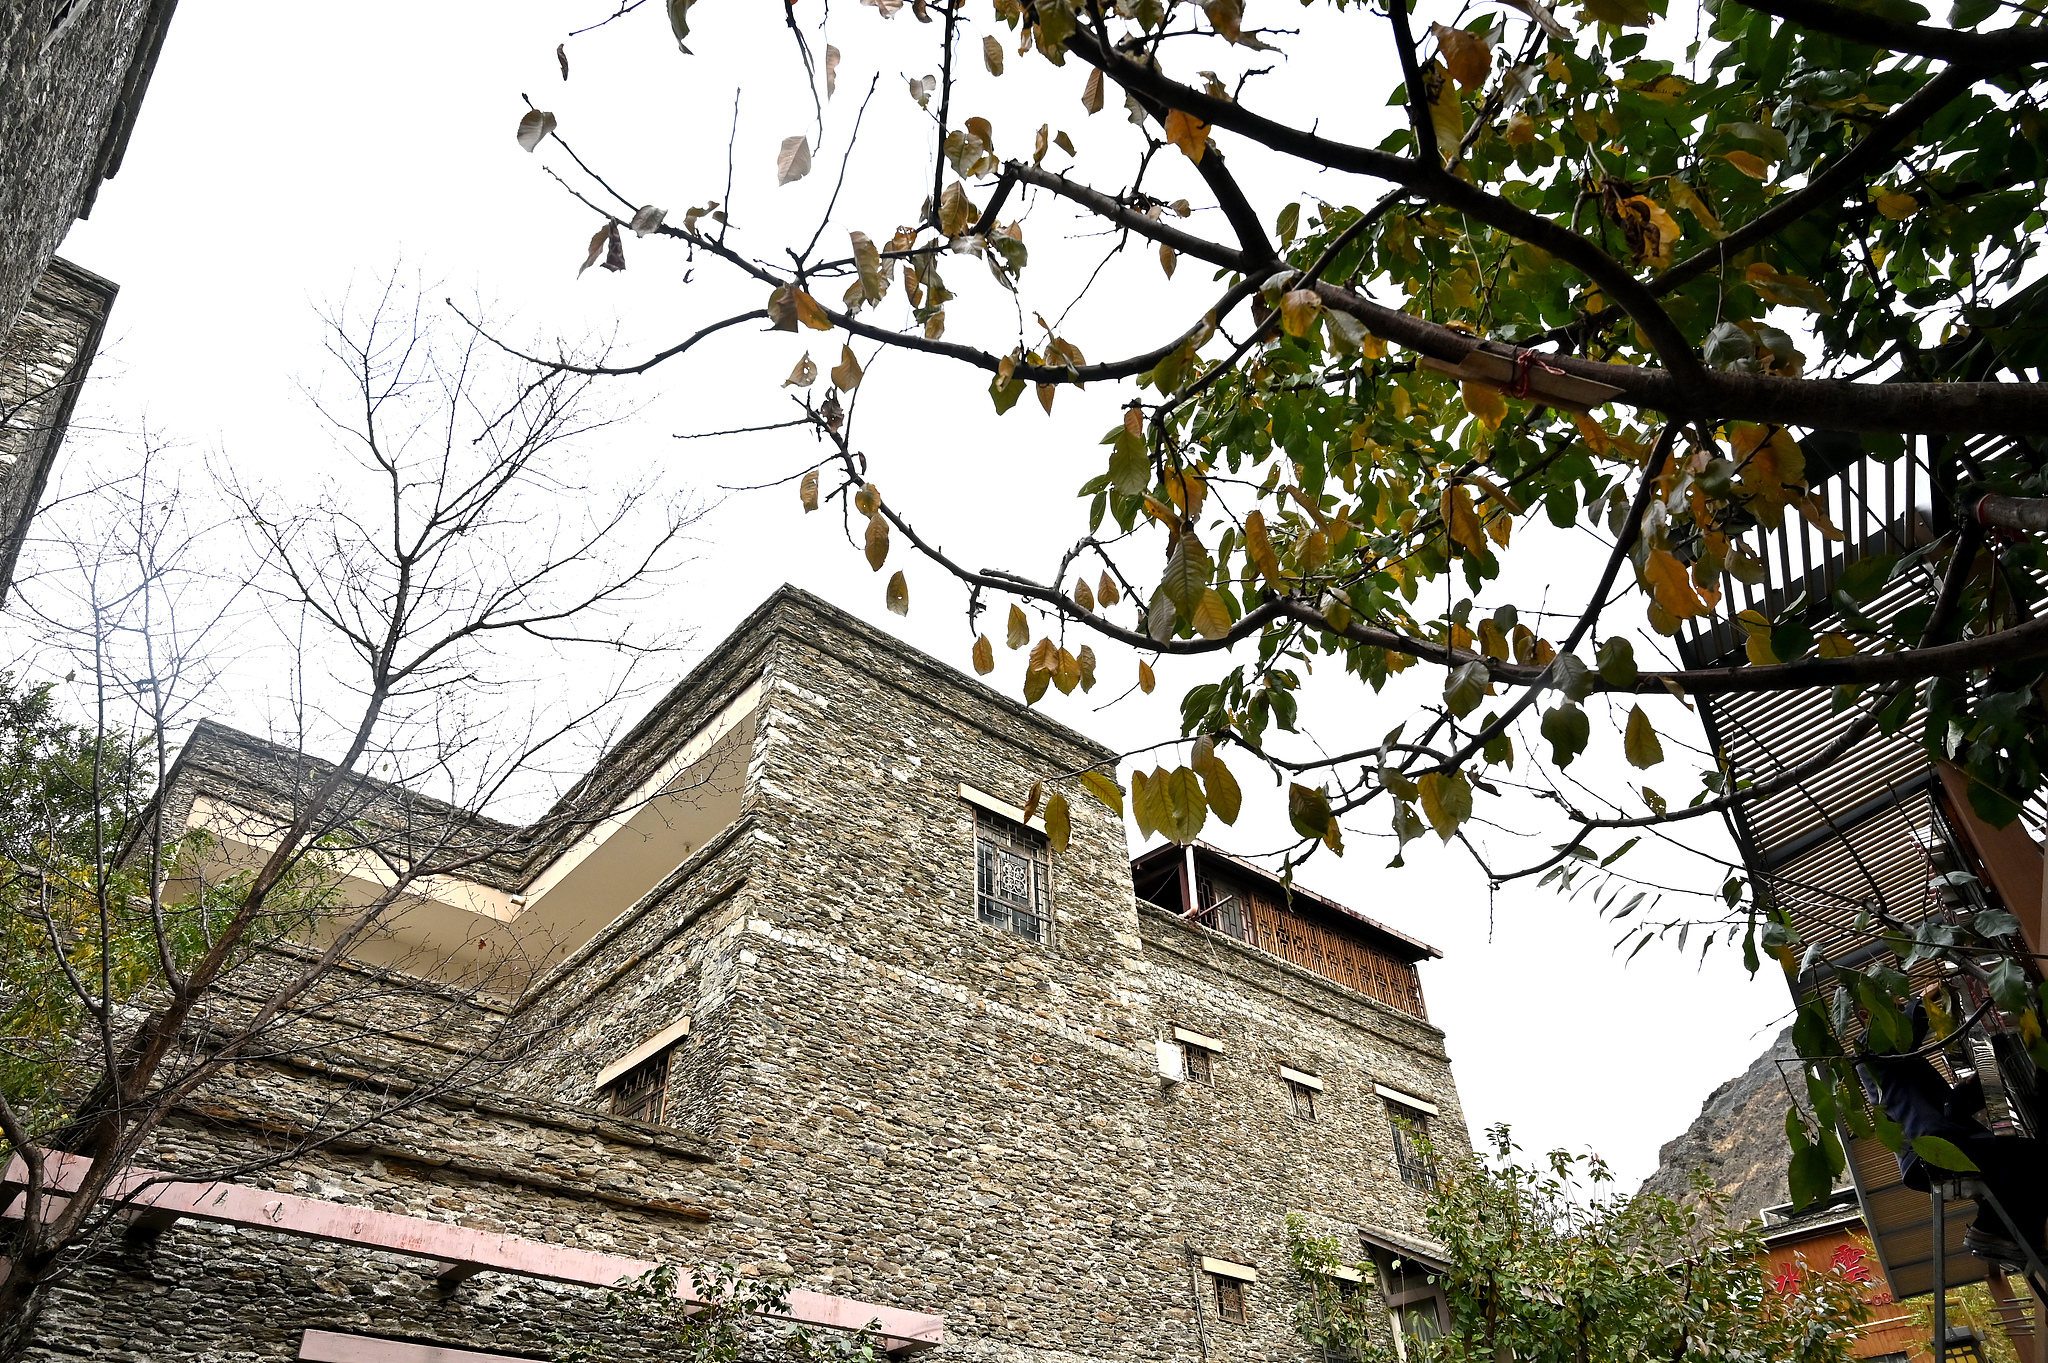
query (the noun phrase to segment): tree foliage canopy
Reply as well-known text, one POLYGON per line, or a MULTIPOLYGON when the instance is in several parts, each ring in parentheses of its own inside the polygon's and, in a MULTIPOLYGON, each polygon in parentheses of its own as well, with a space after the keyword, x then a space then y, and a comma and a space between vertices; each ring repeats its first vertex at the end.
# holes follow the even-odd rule
MULTIPOLYGON (((754 282, 762 306, 710 322, 647 362, 593 371, 639 374, 736 324, 844 337, 827 389, 794 420, 838 450, 801 482, 804 506, 839 497, 867 526, 861 548, 878 574, 902 542, 973 589, 971 612, 1017 604, 972 649, 977 671, 994 668, 993 632, 1026 653, 1024 696, 1094 684, 1093 635, 1143 652, 1241 658, 1184 698, 1185 735, 1245 749, 1288 773, 1296 830, 1337 850, 1343 821, 1376 801, 1399 836, 1455 836, 1516 762, 1563 770, 1590 742, 1585 699, 1834 687, 1872 715, 1920 682, 2048 651, 2048 624, 2005 631, 1979 588, 1938 619, 1805 632, 1797 604, 1739 622, 1754 645, 1738 668, 1661 669, 1641 664, 1613 600, 1632 585, 1646 626, 1664 636, 1730 611, 1723 586, 1765 572, 1740 533, 1801 518, 1833 537, 1810 432, 1853 432, 1857 453, 1892 458, 1911 440, 2036 432, 2048 410, 2037 257, 2043 220, 2037 70, 2048 36, 2025 6, 1963 0, 1941 25, 1911 0, 1726 0, 1679 16, 1661 0, 1593 0, 1571 13, 1531 0, 1421 10, 1328 0, 1299 32, 1240 0, 873 0, 832 23, 897 23, 906 61, 932 55, 938 72, 909 83, 936 126, 927 158, 894 157, 907 226, 840 223, 834 202, 806 243, 741 250, 717 202, 680 214, 630 200, 570 150, 553 112, 529 111, 520 142, 567 151, 603 218, 585 262, 625 269, 622 228, 673 240, 754 282), (846 405, 866 374, 854 344, 935 354, 985 376, 994 414, 1089 383, 1120 383, 1128 405, 1095 454, 1075 453, 1081 505, 1049 579, 959 564, 885 499, 850 437, 846 405), (1031 195, 1065 200, 1126 243, 1149 242, 1169 277, 1187 260, 1214 267, 1214 290, 1181 271, 1191 306, 1139 353, 1094 362, 1032 306, 1078 281, 1035 278, 1018 216, 1031 195), (1289 763, 1266 750, 1270 734, 1315 723, 1298 712, 1302 670, 1325 657, 1374 688, 1419 661, 1443 670, 1443 705, 1373 753, 1289 763), (1330 131, 1260 112, 1276 70, 1309 41, 1394 52, 1403 74, 1379 120, 1344 93, 1330 131), (1576 612, 1543 615, 1529 598, 1555 545, 1531 521, 1612 540, 1599 590, 1576 612), (1121 97, 1127 119, 1102 132, 1137 151, 1137 172, 1118 188, 1081 184, 1062 122, 1076 79, 1089 116, 1121 97), (1031 155, 1004 158, 974 99, 1030 61, 1051 65, 1031 155), (956 287, 1016 293, 1018 337, 957 339, 945 327, 956 287), (1154 193, 1169 163, 1197 176, 1206 201, 1154 193), (1314 195, 1254 197, 1275 175, 1314 182, 1314 195)), ((1140 829, 1184 837, 1236 804, 1190 763, 1132 789, 1140 829)), ((840 59, 822 17, 792 0, 758 22, 787 28, 825 101, 840 59)), ((1990 785, 2019 800, 2041 783, 2028 734, 2015 728, 1984 767, 1990 785)), ((1701 800, 1624 819, 1566 810, 1580 831, 1719 813, 1740 796, 1709 771, 1701 800)), ((2024 439, 1980 457, 1986 484, 2037 493, 2037 457, 2024 439)), ((1626 700, 1625 757, 1645 769, 1665 755, 1648 710, 1626 700)), ((777 180, 813 173, 808 138, 784 141, 777 180)), ((668 24, 688 53, 695 0, 668 0, 668 24)), ((806 355, 783 385, 816 391, 821 367, 806 355)), ((2031 597, 2032 545, 2011 565, 2031 597)), ((887 602, 907 611, 908 581, 898 569, 887 602)))
MULTIPOLYGON (((1846 1363, 1879 1290, 1869 1262, 1854 1254, 1772 1271, 1755 1227, 1729 1228, 1724 1204, 1702 1173, 1688 1198, 1607 1193, 1610 1176, 1599 1158, 1554 1151, 1541 1162, 1524 1162, 1504 1126, 1489 1131, 1492 1159, 1469 1156, 1444 1169, 1430 1200, 1426 1222, 1445 1253, 1442 1269, 1400 1264, 1406 1286, 1427 1280, 1441 1287, 1451 1317, 1442 1335, 1408 1339, 1406 1357, 1419 1363, 1472 1363, 1510 1357, 1532 1363, 1614 1363, 1645 1358, 1755 1360, 1777 1363, 1846 1363)), ((1290 1254, 1312 1297, 1297 1326, 1310 1343, 1351 1351, 1374 1363, 1395 1358, 1374 1293, 1343 1293, 1333 1270, 1346 1265, 1336 1240, 1313 1235, 1299 1216, 1289 1222, 1290 1254)), ((1350 1266, 1371 1282, 1372 1264, 1350 1266)))
MULTIPOLYGON (((1591 0, 1555 8, 1545 0, 871 0, 835 11, 788 0, 754 20, 808 67, 823 126, 839 63, 830 24, 889 25, 932 129, 921 156, 890 146, 897 223, 842 221, 837 188, 816 227, 770 243, 715 201, 676 215, 623 193, 630 175, 570 149, 576 116, 532 109, 519 126, 523 146, 568 158, 562 181, 601 217, 585 263, 626 269, 623 229, 664 239, 758 289, 758 306, 695 327, 645 362, 579 372, 639 375, 736 326, 760 325, 841 345, 828 377, 807 353, 781 385, 803 393, 790 421, 830 451, 798 484, 806 511, 837 499, 878 576, 909 551, 968 587, 975 670, 991 674, 1001 645, 1021 653, 1024 699, 1095 685, 1098 643, 1134 649, 1141 689, 1161 655, 1216 660, 1182 699, 1181 761, 1085 786, 1140 827, 1182 841, 1237 816, 1243 794, 1228 761, 1261 763, 1285 786, 1295 863, 1360 831, 1464 841, 1474 823, 1562 826, 1552 856, 1489 877, 1570 876, 1627 852, 1629 831, 1717 816, 1821 773, 1867 735, 1921 720, 1929 755, 1967 763, 1978 813, 2007 824, 2044 783, 2042 544, 2020 534, 1986 552, 1962 501, 1987 491, 2033 499, 2048 491, 2039 434, 2048 424, 2041 93, 2048 29, 2018 0, 1958 0, 1941 19, 1908 0, 1591 0), (1028 391, 1048 413, 1063 390, 1115 384, 1123 410, 1096 449, 1046 454, 1028 477, 1074 476, 1079 503, 1034 573, 971 567, 937 547, 967 524, 913 525, 853 439, 851 405, 877 355, 896 350, 947 360, 1012 423, 1028 391), (1916 445, 1962 461, 1974 483, 1940 489, 1909 552, 1860 561, 1825 604, 1783 592, 1743 608, 1733 588, 1767 577, 1748 532, 1799 526, 1839 543, 1822 484, 1847 467, 1896 460, 1916 445), (1568 771, 1609 718, 1634 769, 1663 765, 1676 702, 1741 692, 1832 692, 1842 734, 1765 780, 1708 754, 1697 791, 1587 790, 1568 771), (1157 267, 1188 302, 1138 349, 1105 360, 1055 302, 1157 267), (1039 277, 1021 220, 1033 201, 1076 209, 1126 252, 1086 278, 1039 277), (1284 88, 1288 64, 1330 51, 1390 57, 1391 93, 1284 88), (1743 644, 1732 665, 1663 666, 1638 649, 1716 622, 1743 644), (1016 335, 948 330, 948 307, 968 289, 1016 295, 1016 335), (1029 80, 1036 133, 1002 129, 974 111, 996 81, 1029 80), (1603 571, 1576 605, 1549 600, 1559 545, 1574 535, 1603 571), (1442 686, 1374 724, 1362 693, 1417 665, 1442 686), (1085 137, 1130 153, 1106 184, 1066 130, 1078 84, 1085 137), (1313 668, 1354 678, 1353 703, 1311 713, 1304 678, 1313 668), (1928 600, 1879 619, 1862 606, 1909 577, 1928 600)), ((1704 918, 1756 968, 1770 954, 1796 979, 1807 947, 1732 873, 1704 918)), ((704 48, 695 0, 665 0, 666 21, 685 53, 704 48)), ((814 173, 811 140, 796 136, 777 157, 780 184, 814 173)), ((2037 997, 2015 985, 2008 1010, 2031 1041, 2042 1036, 2037 997)), ((1829 1134, 1805 1159, 1819 1186, 1842 1162, 1829 1134)), ((1031 790, 1060 842, 1067 796, 1031 790)), ((1907 986, 1896 970, 1873 984, 1893 1018, 1907 986)), ((897 566, 885 600, 907 612, 910 583, 897 566)), ((844 136, 839 185, 859 148, 859 116, 844 136)), ((2010 947, 1959 939, 1928 951, 2010 947)))

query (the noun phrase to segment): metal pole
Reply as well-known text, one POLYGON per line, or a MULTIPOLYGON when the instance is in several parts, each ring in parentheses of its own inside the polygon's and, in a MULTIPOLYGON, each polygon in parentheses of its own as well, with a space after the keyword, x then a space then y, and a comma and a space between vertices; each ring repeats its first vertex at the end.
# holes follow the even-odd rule
POLYGON ((1931 1184, 1931 1207, 1933 1250, 1932 1259, 1933 1323, 1933 1363, 1946 1363, 1947 1316, 1945 1272, 1946 1263, 1945 1194, 1941 1183, 1934 1180, 1931 1184))

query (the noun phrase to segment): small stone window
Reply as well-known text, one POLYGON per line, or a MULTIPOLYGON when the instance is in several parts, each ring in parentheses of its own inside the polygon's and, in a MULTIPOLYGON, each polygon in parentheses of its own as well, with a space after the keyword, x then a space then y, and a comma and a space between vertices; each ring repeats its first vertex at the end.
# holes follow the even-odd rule
POLYGON ((1238 1278, 1219 1275, 1212 1275, 1216 1293, 1216 1306, 1218 1318, 1225 1322, 1237 1324, 1248 1323, 1248 1284, 1238 1278))
POLYGON ((1210 1085, 1214 1083, 1214 1053, 1208 1048, 1192 1042, 1182 1041, 1181 1046, 1183 1052, 1186 1075, 1189 1082, 1210 1085))
POLYGON ((1405 1182, 1421 1188, 1433 1188, 1436 1183, 1435 1169, 1423 1143, 1428 1137, 1427 1114, 1394 1100, 1388 1099, 1388 1109, 1392 1124, 1394 1153, 1400 1175, 1405 1182))
POLYGON ((1280 1075, 1288 1090, 1291 1108, 1296 1118, 1307 1121, 1316 1121, 1323 1083, 1317 1075, 1281 1065, 1280 1075))
POLYGON ((983 923, 1040 944, 1051 945, 1050 869, 1045 836, 1028 827, 989 811, 976 808, 976 903, 978 919, 983 923))
POLYGON ((666 1049, 629 1070, 610 1085, 612 1114, 623 1118, 657 1124, 663 1120, 671 1051, 666 1049))

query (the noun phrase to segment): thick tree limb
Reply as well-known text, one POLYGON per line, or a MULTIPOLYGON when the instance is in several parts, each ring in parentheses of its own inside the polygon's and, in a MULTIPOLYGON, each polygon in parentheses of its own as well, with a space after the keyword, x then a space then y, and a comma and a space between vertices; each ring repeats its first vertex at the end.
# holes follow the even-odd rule
MULTIPOLYGON (((1697 392, 1685 391, 1668 371, 1543 352, 1542 361, 1567 373, 1621 389, 1620 403, 1674 415, 1713 420, 1734 419, 1807 428, 1931 434, 2033 434, 2048 426, 2048 385, 2033 383, 1871 383, 1705 372, 1697 379, 1697 392)), ((1358 317, 1375 335, 1426 355, 1456 364, 1476 346, 1471 337, 1421 318, 1375 304, 1346 289, 1324 283, 1317 288, 1325 306, 1358 317)))
POLYGON ((2011 27, 1986 33, 1891 21, 1868 11, 1820 0, 1736 0, 1745 7, 1791 21, 1809 29, 1896 52, 1918 55, 1994 69, 2008 70, 2048 60, 2048 29, 2037 27, 2011 27))
POLYGON ((1652 294, 1663 296, 1704 273, 1724 265, 1732 257, 1772 237, 1809 213, 1841 202, 1869 176, 1896 162, 1898 152, 1931 116, 1971 88, 1982 73, 1979 68, 1959 65, 1946 68, 1915 94, 1873 125, 1868 134, 1800 189, 1777 200, 1770 208, 1714 244, 1674 264, 1650 285, 1652 294))
POLYGON ((1634 319, 1678 385, 1689 385, 1703 373, 1690 343, 1641 280, 1591 241, 1541 215, 1520 208, 1441 169, 1411 159, 1327 139, 1248 111, 1237 103, 1190 87, 1103 45, 1085 29, 1069 38, 1067 48, 1138 94, 1241 135, 1278 152, 1330 168, 1373 176, 1414 189, 1438 204, 1452 208, 1545 251, 1575 268, 1634 319))

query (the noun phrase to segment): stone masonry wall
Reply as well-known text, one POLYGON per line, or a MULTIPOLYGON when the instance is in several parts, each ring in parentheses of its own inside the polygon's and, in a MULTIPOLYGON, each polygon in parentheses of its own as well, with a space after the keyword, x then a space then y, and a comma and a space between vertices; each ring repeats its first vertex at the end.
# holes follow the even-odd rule
POLYGON ((129 76, 138 44, 146 40, 153 10, 169 11, 165 0, 12 0, 0 8, 0 225, 0 335, 10 330, 101 172, 103 145, 120 118, 124 96, 139 100, 140 89, 129 94, 129 76))
MULTIPOLYGON (((982 925, 973 910, 974 817, 961 783, 1014 801, 1033 781, 1109 760, 1100 747, 802 595, 785 591, 699 670, 718 684, 678 688, 701 717, 758 674, 765 681, 745 810, 638 907, 563 965, 512 1012, 541 1044, 508 1067, 504 1094, 453 1095, 383 1123, 374 1137, 311 1153, 274 1176, 282 1187, 641 1257, 732 1263, 823 1291, 945 1315, 948 1341, 938 1357, 1014 1360, 1306 1360, 1290 1319, 1298 1294, 1284 1255, 1284 1216, 1294 1210, 1347 1237, 1366 1224, 1419 1236, 1417 1198, 1393 1170, 1387 1112, 1370 1087, 1380 1081, 1439 1105, 1438 1138, 1463 1149, 1462 1117, 1439 1030, 1308 972, 1137 903, 1122 822, 1067 783, 1074 838, 1053 863, 1055 924, 1049 947, 982 925), (669 1122, 691 1128, 674 1136, 601 1117, 595 1072, 684 1013, 693 1027, 671 1061, 669 1122), (1155 1042, 1179 1025, 1224 1044, 1213 1087, 1160 1078, 1155 1042), (1205 1253, 1258 1267, 1248 1324, 1217 1321, 1213 1283, 1194 1266, 1205 1253), (1313 1124, 1292 1114, 1279 1064, 1319 1074, 1325 1103, 1313 1124)), ((560 1359, 564 1336, 597 1342, 601 1357, 635 1358, 637 1346, 594 1322, 595 1294, 481 1276, 442 1303, 424 1293, 435 1264, 181 1223, 146 1250, 125 1247, 97 1262, 51 1310, 44 1358, 284 1358, 307 1326, 560 1359)), ((333 1109, 312 1090, 346 1082, 296 1063, 267 1067, 166 1137, 151 1158, 191 1166, 266 1139, 261 1113, 333 1109)))

